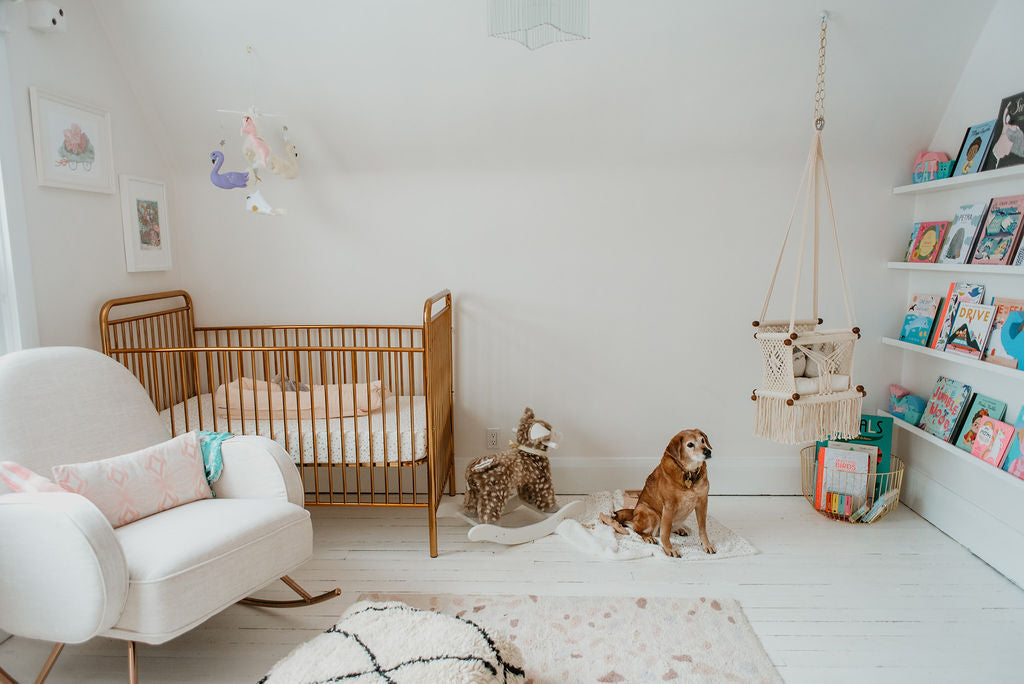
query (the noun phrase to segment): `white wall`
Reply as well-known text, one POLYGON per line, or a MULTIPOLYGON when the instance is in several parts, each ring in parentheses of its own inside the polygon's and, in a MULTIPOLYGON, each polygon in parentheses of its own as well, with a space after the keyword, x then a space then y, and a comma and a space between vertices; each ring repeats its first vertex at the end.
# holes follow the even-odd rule
MULTIPOLYGON (((69 26, 67 34, 41 34, 25 26, 26 5, 11 5, 8 15, 9 32, 6 37, 25 208, 25 212, 39 330, 39 342, 44 345, 69 344, 99 348, 97 315, 101 304, 107 299, 124 294, 175 288, 180 280, 178 271, 130 274, 125 270, 119 194, 110 195, 36 186, 28 90, 30 84, 96 105, 111 111, 115 172, 173 181, 171 175, 103 29, 97 19, 93 4, 87 0, 62 1, 69 26)), ((174 187, 168 186, 169 203, 174 204, 174 187)), ((176 223, 172 205, 171 222, 176 223)))
MULTIPOLYGON (((567 433, 555 461, 561 491, 639 485, 673 433, 685 427, 702 426, 716 447, 711 474, 717 492, 796 492, 799 486, 796 450, 753 439, 751 390, 760 379, 760 359, 749 324, 758 314, 810 137, 819 3, 592 2, 592 40, 532 52, 486 36, 482 2, 405 2, 332 4, 113 2, 97 6, 136 87, 151 104, 174 149, 178 250, 183 285, 195 295, 199 322, 417 322, 424 297, 445 286, 456 294, 457 453, 460 465, 483 450, 485 427, 511 428, 527 403, 567 433), (255 96, 263 110, 283 113, 302 154, 302 176, 294 182, 268 178, 263 194, 290 213, 276 218, 245 214, 240 191, 222 191, 208 183, 208 154, 225 137, 229 163, 239 166, 237 119, 216 114, 216 108, 245 108, 255 96), (255 68, 243 53, 247 43, 258 48, 255 68)), ((902 310, 902 281, 883 265, 906 241, 912 208, 890 196, 891 185, 905 182, 914 153, 925 147, 990 6, 912 1, 833 2, 825 140, 850 280, 864 337, 858 349, 856 381, 868 387, 867 408, 882 406, 899 362, 876 343, 902 310), (907 36, 954 33, 964 41, 912 41, 907 36)), ((842 325, 833 272, 824 275, 826 322, 842 325)), ((790 280, 785 280, 778 311, 788 308, 790 280)), ((268 122, 267 140, 280 144, 268 122)))

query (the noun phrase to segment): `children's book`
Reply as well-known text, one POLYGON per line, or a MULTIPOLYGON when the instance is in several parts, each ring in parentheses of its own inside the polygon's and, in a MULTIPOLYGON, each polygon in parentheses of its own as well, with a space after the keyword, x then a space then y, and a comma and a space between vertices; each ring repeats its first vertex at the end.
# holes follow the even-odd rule
POLYGON ((971 387, 961 382, 944 376, 940 376, 934 388, 918 427, 941 439, 949 441, 957 426, 959 419, 965 408, 971 395, 971 387))
POLYGON ((915 224, 915 232, 908 262, 917 263, 935 263, 938 259, 946 232, 950 225, 950 221, 932 221, 930 222, 922 222, 915 224))
POLYGON ((944 242, 939 259, 940 263, 966 263, 973 251, 979 232, 980 227, 988 209, 989 202, 980 202, 960 206, 955 215, 944 242))
POLYGON ((971 453, 975 456, 996 467, 1001 467, 1014 434, 1014 427, 1004 422, 989 417, 985 417, 980 420, 977 435, 974 440, 971 453))
POLYGON ((889 473, 891 469, 892 439, 894 422, 892 417, 863 414, 861 416, 858 437, 840 440, 832 439, 819 441, 816 446, 820 449, 826 447, 831 443, 857 444, 873 446, 877 448, 877 461, 875 469, 880 474, 889 473))
POLYGON ((899 339, 915 345, 927 346, 937 313, 942 300, 941 296, 937 295, 915 294, 912 299, 906 313, 899 339))
POLYGON ((828 510, 829 492, 852 495, 852 509, 858 508, 867 501, 870 460, 870 456, 860 451, 821 447, 819 451, 819 461, 817 478, 816 505, 820 510, 828 510))
POLYGON ((1015 423, 1015 432, 1003 462, 1002 469, 1019 478, 1024 480, 1024 407, 1022 407, 1015 423))
POLYGON ((952 176, 959 176, 977 172, 983 164, 990 145, 993 131, 997 122, 996 119, 972 126, 968 129, 962 142, 952 176))
POLYGON ((970 263, 1008 265, 1015 255, 1022 234, 1021 219, 1024 212, 1024 195, 1015 195, 994 198, 991 202, 970 263))
POLYGON ((965 418, 954 442, 955 446, 967 452, 971 452, 981 418, 988 417, 1003 421, 1007 407, 1006 403, 976 392, 965 414, 965 418))
POLYGON ((1024 265, 1024 240, 1022 240, 1021 244, 1018 248, 1016 255, 1012 263, 1013 266, 1019 266, 1024 265))
POLYGON ((940 307, 940 313, 937 317, 937 325, 930 347, 934 349, 942 350, 952 329, 953 321, 959 303, 964 302, 982 303, 985 290, 985 285, 976 285, 964 282, 952 282, 950 286, 944 303, 940 307))
POLYGON ((988 341, 994 318, 995 306, 963 302, 958 306, 951 331, 947 339, 945 350, 949 352, 980 359, 988 341))
POLYGON ((878 461, 879 452, 879 448, 873 445, 851 442, 829 441, 828 448, 836 450, 856 451, 868 455, 868 472, 869 476, 867 481, 866 500, 870 503, 874 498, 875 483, 876 479, 875 475, 878 461))
POLYGON ((1024 91, 1002 99, 997 113, 996 124, 982 170, 986 171, 1024 163, 1024 149, 1021 149, 1020 139, 1021 129, 1024 125, 1024 91))
POLYGON ((983 360, 1012 368, 1018 368, 1018 360, 1008 354, 1003 346, 1001 337, 1002 327, 1010 312, 1024 310, 1024 300, 1017 299, 999 298, 994 297, 991 302, 996 308, 991 332, 983 360))

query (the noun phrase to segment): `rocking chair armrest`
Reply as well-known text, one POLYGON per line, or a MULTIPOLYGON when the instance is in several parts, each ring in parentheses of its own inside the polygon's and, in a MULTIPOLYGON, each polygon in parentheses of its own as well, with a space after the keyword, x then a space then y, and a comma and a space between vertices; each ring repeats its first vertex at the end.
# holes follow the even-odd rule
POLYGON ((232 437, 222 443, 223 469, 221 476, 212 487, 218 498, 268 498, 288 501, 301 507, 304 503, 303 486, 296 467, 288 453, 277 442, 262 436, 249 435, 232 437))
POLYGON ((99 509, 84 497, 70 492, 4 494, 0 499, 0 628, 18 636, 65 643, 80 643, 106 631, 119 620, 128 594, 129 575, 124 553, 109 522, 99 509))

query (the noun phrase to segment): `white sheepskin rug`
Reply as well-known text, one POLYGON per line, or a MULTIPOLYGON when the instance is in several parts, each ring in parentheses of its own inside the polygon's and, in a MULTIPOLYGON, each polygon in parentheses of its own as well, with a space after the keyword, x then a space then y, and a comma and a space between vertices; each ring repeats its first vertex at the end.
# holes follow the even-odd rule
POLYGON ((600 522, 599 514, 607 514, 624 507, 626 496, 623 490, 596 492, 586 497, 586 510, 576 518, 562 521, 556 529, 556 533, 577 549, 596 557, 613 560, 628 560, 651 557, 668 562, 713 560, 757 554, 757 550, 746 540, 709 515, 707 523, 708 535, 716 549, 716 554, 708 554, 703 551, 698 535, 695 516, 691 515, 684 524, 689 532, 687 536, 671 535, 672 546, 680 553, 680 558, 672 558, 665 555, 659 546, 644 542, 637 533, 630 530, 628 535, 617 534, 611 527, 600 522))
POLYGON ((503 635, 489 633, 466 618, 413 608, 398 601, 377 602, 361 601, 347 609, 333 628, 298 647, 276 664, 262 680, 261 684, 306 684, 329 681, 355 684, 445 682, 463 682, 470 684, 523 682, 525 678, 522 655, 517 647, 503 635))

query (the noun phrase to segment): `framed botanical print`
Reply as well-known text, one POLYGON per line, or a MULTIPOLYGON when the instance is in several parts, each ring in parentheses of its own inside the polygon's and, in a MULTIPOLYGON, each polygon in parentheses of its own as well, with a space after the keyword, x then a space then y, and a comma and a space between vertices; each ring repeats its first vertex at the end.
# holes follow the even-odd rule
POLYGON ((125 260, 128 272, 167 270, 171 268, 171 236, 169 227, 165 186, 163 182, 127 175, 119 175, 124 237, 125 260))
POLYGON ((112 194, 115 190, 111 137, 110 113, 70 98, 39 89, 33 86, 29 90, 38 185, 112 194))

